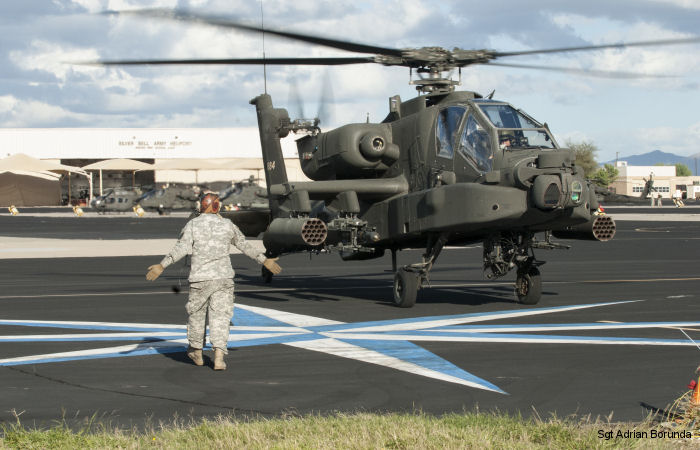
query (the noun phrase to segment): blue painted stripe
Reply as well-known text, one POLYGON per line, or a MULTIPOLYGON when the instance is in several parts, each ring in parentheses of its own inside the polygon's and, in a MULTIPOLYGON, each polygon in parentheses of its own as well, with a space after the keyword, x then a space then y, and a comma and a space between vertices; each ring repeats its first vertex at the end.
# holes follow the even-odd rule
POLYGON ((339 341, 369 349, 385 355, 399 359, 419 366, 431 370, 463 380, 503 394, 507 393, 491 383, 468 372, 427 350, 412 343, 403 341, 348 340, 338 338, 339 341))
POLYGON ((595 327, 599 329, 620 329, 648 327, 648 328, 661 327, 691 327, 700 326, 700 322, 635 322, 605 323, 596 322, 592 323, 571 323, 549 324, 529 324, 507 325, 458 325, 432 328, 433 331, 455 331, 468 332, 472 330, 477 332, 483 329, 489 329, 506 330, 514 328, 552 328, 554 329, 563 327, 573 329, 587 327, 595 327))
MULTIPOLYGON (((513 340, 519 339, 538 340, 544 341, 562 339, 585 342, 590 341, 628 342, 651 343, 687 344, 694 345, 687 339, 666 339, 644 338, 612 337, 603 337, 552 335, 519 334, 511 333, 452 333, 448 334, 432 331, 417 331, 405 331, 407 332, 396 331, 376 333, 370 333, 377 335, 377 339, 371 341, 378 342, 383 342, 382 336, 408 336, 409 341, 411 336, 420 337, 434 337, 439 338, 460 337, 471 338, 486 341, 498 339, 513 340)), ((339 339, 347 339, 354 342, 365 341, 366 335, 362 339, 352 340, 352 333, 345 333, 339 336, 335 335, 333 336, 339 339)))
POLYGON ((318 332, 331 331, 339 331, 347 329, 375 327, 412 323, 418 324, 433 321, 470 319, 471 318, 488 318, 485 320, 495 320, 504 315, 530 313, 530 315, 541 314, 566 310, 572 310, 628 303, 633 301, 621 301, 619 302, 611 302, 577 305, 543 308, 520 309, 480 313, 475 313, 456 315, 434 316, 389 320, 348 323, 344 324, 307 327, 307 329, 318 332))
POLYGON ((270 337, 266 338, 254 339, 238 341, 229 341, 228 346, 230 348, 257 346, 276 344, 282 344, 305 341, 309 341, 323 339, 327 339, 327 337, 316 334, 297 334, 289 336, 270 337))
POLYGON ((238 307, 234 311, 234 315, 231 321, 234 326, 265 326, 288 327, 293 327, 291 325, 263 315, 238 307))

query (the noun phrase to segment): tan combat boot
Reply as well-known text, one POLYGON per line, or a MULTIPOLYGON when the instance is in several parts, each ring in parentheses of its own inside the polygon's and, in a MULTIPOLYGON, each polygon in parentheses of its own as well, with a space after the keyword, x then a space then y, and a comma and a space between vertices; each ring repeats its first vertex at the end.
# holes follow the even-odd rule
POLYGON ((225 370, 226 368, 226 364, 224 361, 224 353, 223 349, 215 348, 214 369, 215 370, 225 370))
POLYGON ((190 346, 188 346, 187 352, 187 356, 193 361, 196 366, 203 366, 204 364, 203 358, 202 355, 202 351, 201 349, 197 349, 190 346))

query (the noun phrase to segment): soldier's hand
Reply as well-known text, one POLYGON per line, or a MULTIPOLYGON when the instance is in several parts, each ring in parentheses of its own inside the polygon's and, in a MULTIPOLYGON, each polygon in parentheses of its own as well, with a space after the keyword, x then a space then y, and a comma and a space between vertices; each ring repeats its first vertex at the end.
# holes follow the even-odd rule
POLYGON ((276 262, 279 258, 269 258, 264 261, 263 265, 271 272, 276 275, 277 274, 281 273, 282 269, 276 262))
POLYGON ((160 264, 155 264, 157 265, 152 265, 148 267, 149 271, 146 275, 146 279, 149 281, 153 281, 157 279, 162 273, 164 271, 164 267, 160 264))

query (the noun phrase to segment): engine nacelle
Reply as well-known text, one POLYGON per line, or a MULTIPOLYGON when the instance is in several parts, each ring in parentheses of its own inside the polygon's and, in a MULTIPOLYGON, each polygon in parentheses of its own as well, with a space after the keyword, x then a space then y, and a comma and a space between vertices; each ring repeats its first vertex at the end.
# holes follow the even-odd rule
POLYGON ((368 178, 380 176, 399 159, 399 147, 390 141, 392 136, 390 125, 386 124, 349 124, 328 132, 305 137, 297 140, 297 145, 301 166, 306 176, 313 180, 322 180, 368 178))

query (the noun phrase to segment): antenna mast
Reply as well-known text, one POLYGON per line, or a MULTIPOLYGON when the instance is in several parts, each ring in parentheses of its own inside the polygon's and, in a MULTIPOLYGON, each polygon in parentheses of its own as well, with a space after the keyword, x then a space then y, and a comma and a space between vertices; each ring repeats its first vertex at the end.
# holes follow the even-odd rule
POLYGON ((264 93, 267 94, 266 72, 265 55, 265 42, 264 21, 263 4, 263 0, 260 0, 261 18, 262 40, 262 48, 263 64, 264 86, 264 93))

